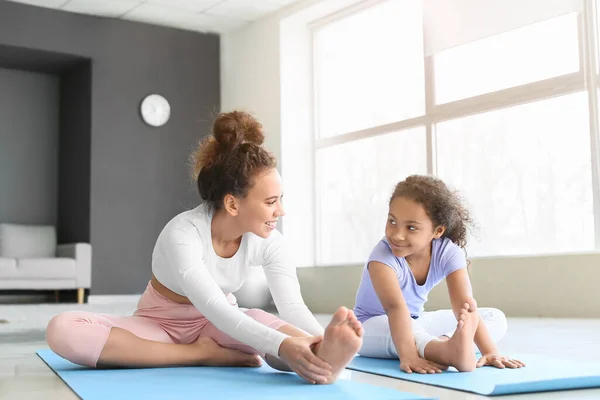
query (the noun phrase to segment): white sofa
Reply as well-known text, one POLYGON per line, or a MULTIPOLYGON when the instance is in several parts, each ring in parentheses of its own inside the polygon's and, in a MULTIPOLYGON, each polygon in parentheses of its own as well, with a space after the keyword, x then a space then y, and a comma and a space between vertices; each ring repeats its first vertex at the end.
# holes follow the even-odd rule
POLYGON ((66 289, 78 289, 78 302, 83 303, 85 290, 91 287, 91 245, 87 243, 78 243, 57 245, 56 232, 54 226, 45 226, 10 224, 2 223, 0 227, 0 290, 5 289, 61 290, 66 289))

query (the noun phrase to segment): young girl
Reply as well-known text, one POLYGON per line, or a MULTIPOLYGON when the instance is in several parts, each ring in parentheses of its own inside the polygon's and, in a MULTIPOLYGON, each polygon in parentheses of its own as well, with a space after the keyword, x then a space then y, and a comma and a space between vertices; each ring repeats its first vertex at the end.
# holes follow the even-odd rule
POLYGON ((468 211, 462 206, 456 194, 450 191, 440 179, 428 176, 412 176, 397 184, 389 203, 389 212, 384 237, 374 248, 365 267, 357 294, 355 312, 364 329, 363 345, 358 354, 368 357, 401 359, 400 367, 404 372, 437 373, 452 366, 461 371, 471 371, 478 367, 489 365, 501 368, 518 368, 524 366, 522 362, 499 355, 495 344, 506 333, 506 319, 501 311, 494 309, 478 309, 473 298, 464 250, 468 225, 471 221, 468 211), (429 292, 445 277, 453 310, 422 312, 429 292), (483 355, 476 361, 473 341, 483 355))
POLYGON ((47 327, 47 342, 55 353, 75 363, 91 367, 102 366, 146 367, 190 365, 243 366, 260 366, 259 354, 274 368, 295 372, 310 383, 332 383, 361 346, 362 327, 352 312, 344 307, 338 308, 325 332, 303 302, 295 270, 285 259, 282 236, 275 228, 278 220, 283 215, 281 179, 277 171, 275 158, 261 146, 264 140, 262 127, 251 115, 241 112, 219 114, 211 133, 194 154, 195 176, 202 204, 195 209, 181 213, 168 222, 158 237, 152 256, 152 276, 133 316, 126 317, 80 312, 62 313, 52 319, 47 327), (258 309, 240 309, 233 294, 243 285, 251 266, 262 265, 281 319, 258 309))

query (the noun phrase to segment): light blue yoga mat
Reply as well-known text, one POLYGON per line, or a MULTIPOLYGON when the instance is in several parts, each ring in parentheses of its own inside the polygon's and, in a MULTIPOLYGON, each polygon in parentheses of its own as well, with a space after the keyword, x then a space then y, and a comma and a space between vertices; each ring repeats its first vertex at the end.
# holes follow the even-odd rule
POLYGON ((294 374, 276 371, 265 365, 259 368, 190 367, 141 369, 88 369, 74 364, 58 356, 50 350, 39 350, 38 355, 82 400, 155 399, 168 400, 191 399, 236 399, 253 400, 276 399, 360 399, 427 400, 424 397, 391 389, 341 379, 332 385, 309 385, 294 374))
POLYGON ((399 360, 392 360, 356 357, 348 367, 350 369, 415 382, 491 396, 500 395, 591 388, 600 388, 600 363, 594 362, 579 362, 554 359, 537 355, 529 355, 525 354, 513 357, 524 362, 527 366, 520 369, 500 369, 489 367, 483 367, 469 373, 460 373, 452 369, 443 373, 426 375, 405 373, 399 370, 399 360))

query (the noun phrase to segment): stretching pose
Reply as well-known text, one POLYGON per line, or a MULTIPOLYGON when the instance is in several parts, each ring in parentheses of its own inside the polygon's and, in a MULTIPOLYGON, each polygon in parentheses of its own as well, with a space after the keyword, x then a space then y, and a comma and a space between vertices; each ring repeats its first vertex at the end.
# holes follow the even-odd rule
POLYGON ((427 176, 412 176, 397 184, 389 203, 389 212, 384 237, 374 248, 365 266, 356 298, 355 312, 365 331, 360 356, 380 358, 400 358, 400 369, 408 373, 437 373, 452 366, 461 371, 471 371, 480 366, 489 365, 501 368, 520 368, 524 363, 500 355, 495 345, 506 333, 506 318, 500 310, 483 308, 478 309, 472 293, 464 250, 468 225, 471 221, 468 212, 461 204, 458 197, 439 179, 427 176), (423 312, 423 306, 431 290, 445 277, 453 310, 423 312), (474 343, 483 355, 476 360, 474 343))
POLYGON ((324 331, 304 303, 294 267, 286 261, 282 235, 275 229, 278 218, 284 215, 282 203, 282 186, 274 157, 262 147, 264 137, 261 125, 249 114, 236 111, 219 115, 214 124, 212 134, 205 139, 193 155, 197 185, 202 202, 197 208, 181 213, 168 222, 158 237, 152 256, 152 276, 133 316, 124 317, 84 312, 65 312, 53 318, 47 327, 47 342, 55 353, 75 363, 91 367, 102 366, 146 367, 190 365, 237 366, 261 366, 261 358, 278 370, 293 371, 310 383, 332 383, 356 353, 362 342, 363 330, 353 311, 340 307, 324 331), (232 293, 241 287, 248 275, 250 266, 262 266, 281 319, 262 310, 239 308, 232 293))

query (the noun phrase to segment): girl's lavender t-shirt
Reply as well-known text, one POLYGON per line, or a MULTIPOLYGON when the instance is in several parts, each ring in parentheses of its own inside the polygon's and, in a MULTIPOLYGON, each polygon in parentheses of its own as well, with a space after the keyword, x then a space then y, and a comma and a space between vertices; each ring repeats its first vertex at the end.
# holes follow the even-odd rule
POLYGON ((433 239, 432 244, 430 267, 424 286, 418 285, 408 264, 404 258, 394 256, 390 246, 384 237, 373 249, 363 270, 361 281, 357 293, 354 311, 358 319, 363 322, 372 317, 385 314, 385 311, 373 287, 368 268, 369 262, 375 261, 389 266, 395 274, 412 317, 418 317, 421 312, 430 292, 440 281, 453 272, 462 268, 466 268, 467 263, 465 253, 462 249, 447 238, 433 239))

